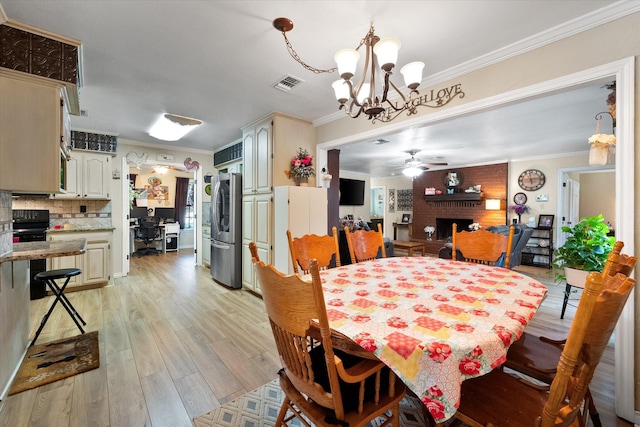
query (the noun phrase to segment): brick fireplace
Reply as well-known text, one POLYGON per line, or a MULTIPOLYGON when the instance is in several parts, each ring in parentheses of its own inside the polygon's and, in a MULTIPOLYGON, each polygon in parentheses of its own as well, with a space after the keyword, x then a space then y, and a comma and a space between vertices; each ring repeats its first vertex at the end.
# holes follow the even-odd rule
POLYGON ((467 229, 470 222, 478 222, 483 226, 507 224, 507 215, 506 206, 509 204, 507 200, 508 163, 433 171, 427 171, 413 181, 413 240, 425 242, 426 253, 437 254, 451 233, 451 222, 457 222, 459 231, 467 229), (461 172, 462 181, 454 194, 448 196, 445 176, 451 171, 461 172), (487 199, 503 199, 502 210, 486 210, 485 203, 487 199), (442 192, 441 197, 425 198, 424 192, 427 187, 434 187, 442 192), (464 193, 464 189, 480 184, 482 193, 478 195, 464 193), (426 241, 426 234, 423 230, 426 225, 434 226, 436 230, 431 239, 426 241))

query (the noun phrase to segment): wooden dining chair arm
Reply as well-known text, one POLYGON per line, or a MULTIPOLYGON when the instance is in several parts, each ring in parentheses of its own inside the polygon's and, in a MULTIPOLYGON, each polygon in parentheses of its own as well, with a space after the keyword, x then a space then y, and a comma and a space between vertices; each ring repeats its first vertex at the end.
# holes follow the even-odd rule
POLYGON ((541 374, 545 374, 550 375, 554 374, 557 372, 557 368, 545 368, 539 367, 533 363, 528 363, 526 364, 527 368, 540 372, 541 374))
POLYGON ((382 362, 369 359, 364 360, 349 368, 345 368, 340 358, 336 355, 334 355, 337 370, 341 379, 349 383, 356 383, 364 380, 368 378, 372 375, 382 370, 386 366, 382 362))
MULTIPOLYGON (((379 359, 372 353, 366 350, 351 339, 345 335, 335 330, 331 329, 331 339, 333 348, 341 351, 345 353, 365 359, 373 360, 379 363, 379 359)), ((310 327, 308 334, 309 336, 314 338, 318 343, 322 341, 319 325, 315 320, 311 320, 310 327)))
POLYGON ((554 345, 560 348, 566 344, 566 338, 558 340, 555 340, 548 337, 542 336, 540 336, 539 339, 544 342, 550 344, 554 345))

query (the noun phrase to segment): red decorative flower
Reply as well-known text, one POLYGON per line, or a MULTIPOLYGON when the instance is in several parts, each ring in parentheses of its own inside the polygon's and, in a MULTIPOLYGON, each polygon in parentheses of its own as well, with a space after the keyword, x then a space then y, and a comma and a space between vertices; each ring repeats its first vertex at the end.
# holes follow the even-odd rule
POLYGON ((472 350, 471 354, 472 356, 477 357, 483 354, 483 351, 480 346, 477 346, 472 350))
POLYGON ((432 342, 426 347, 429 352, 429 357, 437 362, 444 362, 451 354, 451 349, 449 345, 444 343, 432 342))
POLYGON ((406 328, 408 325, 404 320, 396 316, 394 316, 389 319, 387 323, 390 327, 399 328, 406 328))
POLYGON ((444 407, 443 403, 437 400, 433 400, 426 396, 423 396, 422 399, 423 404, 425 405, 432 416, 436 420, 443 419, 445 415, 444 412, 444 407))
POLYGON ((412 307, 415 312, 422 313, 430 313, 433 311, 430 309, 422 304, 418 304, 412 307))
POLYGON ((467 357, 461 359, 459 366, 459 369, 463 374, 468 375, 479 375, 479 370, 481 366, 480 362, 476 359, 472 359, 467 357))

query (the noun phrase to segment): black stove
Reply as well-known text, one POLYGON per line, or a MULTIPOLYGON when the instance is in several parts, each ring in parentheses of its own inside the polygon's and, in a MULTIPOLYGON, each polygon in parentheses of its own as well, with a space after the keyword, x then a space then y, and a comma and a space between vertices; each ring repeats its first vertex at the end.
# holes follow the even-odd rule
MULTIPOLYGON (((19 210, 13 210, 13 237, 20 242, 27 242, 46 241, 46 231, 49 227, 49 210, 33 210, 21 209, 19 210)), ((35 280, 35 275, 46 270, 46 259, 30 260, 30 288, 31 300, 42 298, 46 295, 46 288, 44 282, 35 280)))

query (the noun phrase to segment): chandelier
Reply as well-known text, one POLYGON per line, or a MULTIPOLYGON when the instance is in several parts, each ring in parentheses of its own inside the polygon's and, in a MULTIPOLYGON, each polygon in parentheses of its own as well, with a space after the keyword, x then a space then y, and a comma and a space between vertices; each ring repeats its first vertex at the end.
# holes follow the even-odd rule
POLYGON ((338 67, 324 70, 310 66, 304 62, 293 48, 286 35, 293 27, 293 22, 287 18, 279 18, 273 21, 273 26, 283 34, 289 54, 306 69, 318 73, 330 73, 337 70, 341 78, 332 84, 340 110, 344 110, 349 117, 356 118, 363 114, 373 121, 389 122, 406 110, 408 115, 415 114, 417 106, 426 104, 429 100, 421 98, 417 89, 422 79, 423 62, 411 62, 400 69, 409 92, 406 96, 391 80, 401 44, 399 40, 394 38, 380 39, 375 33, 373 22, 369 30, 355 49, 342 49, 333 56, 338 67), (365 60, 360 79, 354 82, 357 64, 360 58, 360 47, 365 50, 365 60), (388 99, 391 87, 402 99, 393 102, 388 99))

